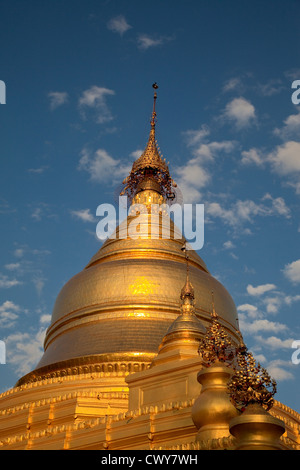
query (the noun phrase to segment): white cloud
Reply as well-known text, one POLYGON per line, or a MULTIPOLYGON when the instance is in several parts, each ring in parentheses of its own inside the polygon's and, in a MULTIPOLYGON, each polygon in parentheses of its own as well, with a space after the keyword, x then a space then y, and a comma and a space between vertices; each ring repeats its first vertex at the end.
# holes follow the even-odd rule
POLYGON ((115 91, 103 87, 93 86, 88 89, 84 91, 79 99, 79 107, 81 111, 83 119, 86 119, 86 109, 93 109, 96 113, 96 121, 99 123, 104 123, 109 121, 113 119, 111 112, 107 105, 106 100, 107 96, 115 95, 115 91))
POLYGON ((227 154, 233 151, 235 146, 235 142, 231 141, 222 141, 220 142, 216 142, 204 143, 194 150, 193 154, 194 154, 198 162, 204 162, 207 160, 213 161, 218 153, 225 153, 227 154))
POLYGON ((185 167, 181 167, 176 169, 176 174, 180 176, 181 183, 180 188, 183 183, 189 184, 198 189, 200 189, 206 185, 207 185, 210 180, 211 176, 207 170, 198 165, 194 162, 190 161, 185 167))
POLYGON ((300 283, 300 259, 297 260, 287 265, 286 265, 283 271, 285 276, 293 283, 300 283))
POLYGON ((7 354, 7 362, 14 367, 15 371, 18 375, 24 375, 30 372, 35 366, 43 354, 43 346, 46 330, 42 327, 39 331, 32 334, 19 332, 8 336, 5 339, 7 354))
POLYGON ((271 195, 267 194, 262 199, 262 201, 271 201, 271 205, 269 204, 257 203, 251 200, 247 200, 243 201, 239 200, 234 203, 229 207, 224 208, 218 202, 208 202, 205 206, 206 210, 206 214, 212 217, 218 217, 223 220, 224 223, 234 228, 241 228, 241 225, 248 223, 253 223, 254 218, 258 216, 266 217, 267 216, 283 216, 290 219, 290 211, 285 204, 284 198, 273 198, 271 195))
POLYGON ((280 332, 285 331, 287 330, 287 326, 281 323, 277 322, 270 321, 266 319, 258 319, 250 323, 244 323, 242 328, 244 333, 247 333, 252 334, 261 331, 267 331, 276 333, 280 332))
POLYGON ((38 208, 35 208, 31 215, 31 217, 37 221, 40 221, 42 217, 42 208, 40 207, 36 207, 38 208))
POLYGON ((155 36, 153 35, 151 36, 147 34, 140 34, 137 39, 138 47, 142 50, 146 50, 150 48, 159 46, 164 44, 175 38, 168 36, 155 36))
POLYGON ((223 92, 228 92, 233 91, 239 89, 241 89, 242 85, 241 79, 238 77, 233 77, 227 81, 223 87, 223 92))
POLYGON ((274 170, 281 175, 290 175, 295 173, 300 173, 300 157, 299 159, 300 151, 300 142, 293 141, 289 141, 279 146, 269 155, 269 160, 273 166, 274 170))
POLYGON ((10 264, 6 264, 5 267, 7 270, 12 271, 17 270, 21 267, 20 263, 8 263, 10 264))
POLYGON ((3 328, 11 328, 15 326, 15 323, 18 317, 18 313, 20 312, 20 307, 13 302, 11 301, 5 301, 0 307, 0 327, 3 328))
POLYGON ((248 151, 242 151, 241 155, 242 155, 241 163, 244 165, 249 165, 253 164, 257 166, 263 166, 264 162, 264 160, 263 156, 259 150, 254 148, 253 148, 248 151))
POLYGON ((300 301, 300 295, 296 295, 294 296, 285 296, 284 300, 287 305, 291 305, 295 302, 296 302, 300 301))
POLYGON ((276 289, 276 285, 269 283, 267 284, 259 285, 255 287, 250 284, 247 287, 247 291, 249 295, 256 296, 260 296, 267 292, 271 291, 275 289, 276 289))
POLYGON ((205 137, 207 137, 210 133, 208 126, 204 125, 202 125, 200 129, 196 130, 188 130, 184 132, 183 133, 184 136, 187 142, 188 147, 189 146, 194 146, 198 144, 203 141, 205 137))
POLYGON ((130 157, 134 158, 132 159, 135 160, 142 156, 144 150, 140 149, 138 149, 130 153, 130 157))
POLYGON ((131 164, 122 164, 119 159, 115 159, 108 154, 104 149, 98 149, 95 153, 90 153, 85 147, 81 153, 81 157, 79 163, 78 169, 83 170, 88 172, 92 181, 99 182, 106 182, 119 181, 123 177, 124 177, 130 172, 131 168, 131 164))
POLYGON ((43 167, 35 168, 31 168, 27 170, 29 173, 34 174, 41 174, 45 172, 49 167, 50 166, 41 166, 43 167))
POLYGON ((266 338, 265 338, 261 336, 256 336, 255 338, 258 342, 264 346, 268 347, 275 350, 284 349, 291 349, 292 344, 294 340, 290 338, 285 340, 283 340, 277 337, 273 336, 266 338))
POLYGON ((26 251, 22 248, 19 248, 14 251, 14 256, 18 258, 20 258, 24 256, 24 251, 26 251))
POLYGON ((246 312, 249 318, 256 318, 258 314, 258 308, 255 306, 251 304, 242 304, 237 307, 238 312, 246 312))
POLYGON ((50 109, 53 110, 60 106, 64 104, 68 101, 68 93, 64 92, 50 92, 49 91, 48 96, 50 100, 50 109))
POLYGON ((274 296, 272 297, 268 297, 263 300, 265 301, 263 301, 266 307, 267 313, 275 314, 278 313, 279 310, 282 304, 282 297, 278 296, 274 296))
POLYGON ((210 132, 207 126, 203 125, 199 130, 190 130, 183 132, 184 137, 188 147, 192 147, 193 158, 190 159, 185 166, 175 168, 174 173, 176 181, 183 195, 184 201, 186 203, 191 203, 199 201, 201 196, 200 191, 202 189, 211 181, 211 173, 207 166, 209 164, 213 164, 218 155, 224 153, 230 153, 234 148, 237 142, 231 141, 215 141, 209 142, 206 139, 210 132))
POLYGON ((45 283, 46 279, 41 275, 37 276, 35 276, 32 280, 33 283, 35 287, 36 291, 39 297, 40 296, 41 296, 43 288, 44 288, 45 283))
POLYGON ((277 128, 274 130, 274 134, 280 137, 285 140, 288 139, 293 139, 299 140, 300 132, 300 112, 297 112, 299 113, 288 116, 284 122, 284 126, 281 128, 277 128))
POLYGON ((40 323, 43 324, 50 324, 52 316, 49 314, 45 314, 41 315, 40 319, 40 323))
POLYGON ((237 128, 240 129, 245 128, 253 124, 256 117, 255 108, 249 101, 242 97, 236 98, 227 104, 224 112, 223 116, 231 121, 233 121, 237 128))
POLYGON ((91 214, 90 209, 84 209, 76 211, 71 211, 72 216, 73 216, 84 222, 92 222, 92 223, 96 222, 96 218, 91 214))
POLYGON ((235 246, 232 241, 229 240, 223 243, 224 250, 225 248, 226 250, 235 248, 235 246))
POLYGON ((107 24, 108 29, 115 33, 117 33, 121 36, 130 29, 133 27, 128 24, 128 23, 126 19, 122 14, 111 19, 107 24))
POLYGON ((272 378, 276 380, 277 381, 289 380, 294 379, 294 377, 292 373, 288 371, 288 368, 292 366, 290 361, 284 361, 279 359, 270 362, 267 367, 268 372, 272 378))
POLYGON ((268 96, 272 96, 276 94, 278 94, 285 89, 285 87, 280 79, 270 79, 269 81, 264 84, 258 84, 256 88, 259 91, 261 95, 268 97, 268 96))
POLYGON ((268 193, 267 192, 262 199, 264 201, 269 199, 272 203, 272 208, 273 212, 279 214, 277 215, 283 216, 287 218, 291 218, 291 212, 289 208, 287 207, 285 202, 283 198, 281 197, 274 198, 268 193))
POLYGON ((0 288, 2 288, 7 289, 15 286, 18 285, 22 284, 22 282, 14 278, 15 279, 9 279, 8 276, 1 274, 0 275, 0 288))
MULTIPOLYGON (((280 176, 288 177, 288 181, 287 184, 295 189, 296 194, 300 194, 300 142, 296 140, 289 140, 275 147, 273 151, 266 153, 256 148, 252 148, 247 151, 242 151, 241 156, 241 164, 246 165, 255 165, 258 167, 262 167, 268 163, 271 167, 272 170, 280 176)), ((280 137, 284 138, 293 136, 295 139, 299 139, 300 131, 300 112, 299 114, 291 116, 286 120, 286 126, 282 129, 277 129, 276 132, 280 137)))

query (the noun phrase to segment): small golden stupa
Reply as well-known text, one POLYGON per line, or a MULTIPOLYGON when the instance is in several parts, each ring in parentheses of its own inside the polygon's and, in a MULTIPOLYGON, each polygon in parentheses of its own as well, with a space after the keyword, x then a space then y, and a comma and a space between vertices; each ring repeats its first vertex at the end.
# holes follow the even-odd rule
MULTIPOLYGON (((20 378, 14 387, 0 395, 0 449, 77 449, 118 450, 141 449, 163 450, 237 449, 239 429, 245 429, 247 419, 231 428, 230 421, 239 418, 240 412, 230 400, 227 383, 234 374, 234 367, 221 362, 209 368, 199 347, 211 327, 216 327, 215 318, 211 313, 212 298, 219 326, 233 348, 239 348, 240 341, 237 312, 233 299, 223 285, 210 274, 204 262, 195 251, 186 249, 187 242, 170 218, 166 206, 174 201, 176 186, 170 175, 168 165, 159 152, 155 136, 157 85, 153 84, 154 100, 149 138, 143 153, 134 163, 130 174, 124 181, 123 195, 127 195, 133 208, 146 207, 145 211, 130 210, 127 218, 105 242, 82 271, 69 280, 60 291, 54 306, 51 323, 46 333, 43 356, 33 371, 20 378), (202 411, 197 414, 197 401, 202 395, 206 397, 209 419, 202 411), (138 217, 139 237, 128 237, 128 227, 136 222, 138 217), (153 218, 149 210, 152 204, 157 208, 157 217, 153 218), (166 227, 170 227, 170 236, 166 238, 161 235, 166 227)), ((299 429, 300 415, 276 400, 270 412, 283 423, 275 446, 285 449, 300 449, 299 429)), ((259 431, 268 434, 268 426, 259 431)))

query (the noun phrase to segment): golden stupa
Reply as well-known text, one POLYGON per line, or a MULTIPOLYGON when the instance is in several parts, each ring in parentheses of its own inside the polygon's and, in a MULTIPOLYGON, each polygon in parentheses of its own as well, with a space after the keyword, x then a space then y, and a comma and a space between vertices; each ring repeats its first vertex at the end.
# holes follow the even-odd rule
POLYGON ((231 401, 228 384, 231 377, 239 387, 241 379, 236 377, 234 364, 224 352, 228 345, 237 353, 242 350, 236 307, 229 293, 209 272, 204 262, 194 250, 187 250, 187 242, 170 218, 166 206, 173 198, 176 185, 170 176, 168 165, 159 153, 155 138, 157 85, 154 84, 154 101, 149 139, 144 152, 134 163, 130 174, 124 181, 124 191, 132 204, 128 217, 105 242, 83 270, 67 282, 59 294, 54 306, 51 323, 46 333, 43 356, 33 371, 19 379, 15 387, 0 395, 0 449, 63 449, 138 450, 259 449, 300 449, 299 414, 275 400, 271 411, 266 411, 257 397, 263 397, 262 387, 256 390, 255 397, 243 412, 231 401), (128 227, 138 219, 138 237, 128 237, 128 227), (211 350, 209 363, 205 360, 207 349, 218 336, 223 354, 215 344, 211 350), (157 207, 156 218, 151 216, 149 207, 157 207), (170 228, 170 237, 162 237, 165 228, 170 228), (204 342, 209 331, 210 341, 204 342))

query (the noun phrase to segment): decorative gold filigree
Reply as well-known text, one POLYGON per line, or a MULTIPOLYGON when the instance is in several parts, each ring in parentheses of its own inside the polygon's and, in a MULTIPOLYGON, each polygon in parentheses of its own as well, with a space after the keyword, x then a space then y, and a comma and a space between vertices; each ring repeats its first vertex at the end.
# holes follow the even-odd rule
POLYGON ((277 390, 276 381, 270 377, 266 369, 256 362, 251 352, 250 353, 247 349, 243 342, 238 351, 236 359, 237 363, 235 368, 235 372, 228 384, 228 390, 232 401, 236 408, 242 411, 250 404, 259 404, 268 411, 273 406, 274 400, 273 398, 277 390))
POLYGON ((225 330, 221 325, 219 321, 218 316, 215 310, 214 302, 213 297, 213 291, 212 294, 212 323, 207 329, 205 337, 201 340, 198 351, 202 358, 204 363, 207 367, 217 362, 223 362, 231 365, 235 358, 236 354, 236 348, 231 339, 225 330))

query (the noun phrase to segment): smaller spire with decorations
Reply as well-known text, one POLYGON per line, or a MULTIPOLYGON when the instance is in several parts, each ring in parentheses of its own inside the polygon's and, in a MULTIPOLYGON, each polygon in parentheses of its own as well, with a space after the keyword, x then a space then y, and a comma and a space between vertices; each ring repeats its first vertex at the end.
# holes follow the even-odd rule
POLYGON ((222 362, 231 365, 235 358, 236 352, 236 348, 228 334, 219 322, 219 318, 215 310, 214 295, 213 291, 211 292, 212 298, 212 310, 211 315, 212 323, 207 329, 206 334, 200 343, 198 352, 202 357, 204 364, 208 367, 216 363, 222 362))
POLYGON ((177 352, 180 351, 180 357, 197 357, 197 354, 199 342, 205 333, 205 328, 201 321, 197 317, 195 311, 195 300, 194 289, 189 278, 189 267, 186 242, 181 249, 185 251, 186 265, 186 280, 180 294, 181 305, 180 308, 180 313, 170 326, 159 347, 159 351, 158 356, 153 360, 153 365, 159 363, 162 359, 164 353, 167 353, 172 350, 177 352))

